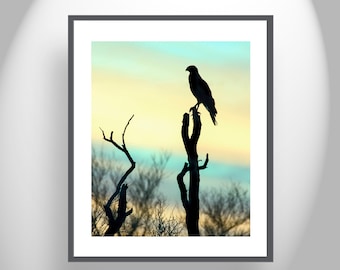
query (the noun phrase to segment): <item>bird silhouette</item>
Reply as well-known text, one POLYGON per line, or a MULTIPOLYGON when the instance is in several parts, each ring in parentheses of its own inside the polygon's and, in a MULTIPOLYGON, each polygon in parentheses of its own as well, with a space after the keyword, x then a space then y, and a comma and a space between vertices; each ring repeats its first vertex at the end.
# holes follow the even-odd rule
POLYGON ((215 107, 215 102, 212 96, 211 91, 207 83, 202 78, 199 74, 198 71, 197 67, 193 65, 191 65, 186 68, 186 71, 189 71, 189 83, 191 91, 196 98, 197 102, 193 108, 196 107, 197 110, 199 106, 202 103, 208 111, 215 126, 216 125, 217 125, 216 117, 217 111, 215 107))

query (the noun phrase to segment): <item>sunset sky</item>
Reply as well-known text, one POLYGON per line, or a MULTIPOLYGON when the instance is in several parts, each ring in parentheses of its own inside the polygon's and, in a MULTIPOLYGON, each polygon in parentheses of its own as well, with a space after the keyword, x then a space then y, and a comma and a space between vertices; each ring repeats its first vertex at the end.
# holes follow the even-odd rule
POLYGON ((168 168, 170 175, 163 186, 169 196, 179 196, 175 177, 187 159, 181 136, 182 115, 197 103, 189 88, 187 66, 196 65, 202 77, 209 85, 216 104, 218 125, 214 126, 206 109, 201 105, 198 111, 201 113, 202 129, 198 145, 199 158, 204 161, 205 154, 209 153, 210 161, 206 170, 201 173, 201 187, 217 186, 228 180, 237 181, 249 187, 250 175, 250 42, 92 42, 92 143, 95 148, 104 148, 117 153, 122 159, 126 159, 102 139, 101 127, 108 137, 113 130, 115 140, 121 143, 121 135, 129 118, 134 115, 125 136, 127 147, 137 163, 146 163, 150 156, 164 150, 172 153, 168 168))

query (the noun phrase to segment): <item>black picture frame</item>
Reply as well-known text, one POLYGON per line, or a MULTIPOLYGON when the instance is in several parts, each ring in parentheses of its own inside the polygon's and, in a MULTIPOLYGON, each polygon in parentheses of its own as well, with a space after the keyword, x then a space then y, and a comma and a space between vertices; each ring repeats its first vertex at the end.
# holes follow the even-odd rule
POLYGON ((269 15, 259 16, 252 15, 232 16, 228 15, 222 16, 191 16, 162 16, 148 16, 136 15, 126 16, 68 16, 69 57, 68 70, 69 78, 68 82, 69 94, 69 117, 68 128, 69 132, 68 136, 69 144, 69 188, 68 192, 69 206, 68 218, 69 222, 68 227, 68 256, 69 261, 79 262, 106 261, 152 261, 156 262, 171 261, 217 261, 221 262, 258 261, 273 261, 273 16, 269 15), (89 22, 108 21, 151 21, 155 23, 158 21, 215 21, 219 22, 226 21, 231 21, 240 22, 244 21, 251 22, 257 22, 261 21, 266 23, 266 51, 267 55, 266 68, 266 83, 267 87, 266 92, 267 119, 266 120, 267 128, 266 171, 267 175, 266 184, 267 217, 266 224, 267 228, 266 237, 266 252, 265 256, 228 256, 228 253, 223 256, 192 256, 184 254, 183 256, 128 256, 113 256, 87 255, 79 256, 74 253, 75 241, 75 224, 74 219, 76 210, 75 207, 75 172, 74 168, 75 160, 75 150, 74 146, 75 134, 75 124, 76 124, 74 103, 75 101, 74 89, 75 65, 75 41, 74 37, 77 30, 74 23, 84 21, 89 22))

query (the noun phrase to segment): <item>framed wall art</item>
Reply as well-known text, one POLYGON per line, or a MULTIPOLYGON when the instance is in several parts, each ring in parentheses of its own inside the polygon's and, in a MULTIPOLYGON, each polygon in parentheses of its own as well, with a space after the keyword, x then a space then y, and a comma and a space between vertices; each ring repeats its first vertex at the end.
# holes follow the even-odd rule
POLYGON ((273 26, 273 16, 69 16, 69 261, 273 261, 273 26))

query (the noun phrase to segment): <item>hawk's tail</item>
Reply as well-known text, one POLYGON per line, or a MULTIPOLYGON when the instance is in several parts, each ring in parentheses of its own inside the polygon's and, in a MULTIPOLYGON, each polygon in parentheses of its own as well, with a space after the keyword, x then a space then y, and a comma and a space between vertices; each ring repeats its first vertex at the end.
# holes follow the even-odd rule
POLYGON ((217 125, 216 117, 217 111, 215 107, 214 103, 210 104, 208 105, 210 106, 205 106, 208 111, 210 114, 212 120, 215 126, 216 125, 217 125))
POLYGON ((215 110, 216 111, 211 111, 209 112, 212 120, 215 126, 216 125, 217 125, 216 117, 217 111, 215 110))
POLYGON ((216 125, 217 125, 216 117, 217 111, 215 106, 215 102, 213 98, 211 98, 211 99, 207 101, 209 102, 204 103, 204 105, 209 113, 210 113, 211 118, 215 126, 216 125))

